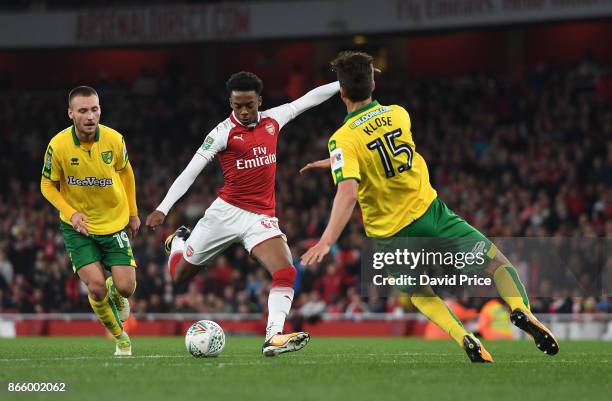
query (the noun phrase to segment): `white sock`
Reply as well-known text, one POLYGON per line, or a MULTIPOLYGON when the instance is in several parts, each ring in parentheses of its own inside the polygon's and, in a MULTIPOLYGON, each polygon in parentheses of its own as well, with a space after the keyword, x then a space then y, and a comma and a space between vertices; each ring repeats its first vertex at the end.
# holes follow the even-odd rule
POLYGON ((266 340, 278 333, 282 333, 285 321, 286 318, 290 310, 294 295, 294 291, 293 288, 285 287, 272 287, 269 294, 268 303, 268 316, 266 332, 266 340))
POLYGON ((171 254, 177 252, 183 252, 185 248, 185 240, 176 236, 175 236, 172 241, 171 246, 171 254))
POLYGON ((170 261, 174 258, 172 257, 178 253, 182 256, 185 249, 185 240, 182 239, 177 236, 175 236, 172 241, 171 244, 171 251, 168 260, 168 264, 170 268, 170 261))

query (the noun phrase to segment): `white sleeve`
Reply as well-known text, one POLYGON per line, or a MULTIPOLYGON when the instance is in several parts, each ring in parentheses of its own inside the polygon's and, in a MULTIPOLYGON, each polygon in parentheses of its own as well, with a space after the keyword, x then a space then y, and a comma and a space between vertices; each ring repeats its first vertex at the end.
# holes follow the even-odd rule
POLYGON ((340 87, 338 81, 332 83, 320 86, 310 91, 303 96, 294 101, 265 111, 266 112, 261 113, 275 119, 279 125, 279 129, 305 111, 324 102, 330 98, 335 94, 339 92, 340 87))
POLYGON ((171 186, 161 204, 155 209, 167 215, 172 206, 184 195, 193 183, 199 174, 210 161, 200 155, 198 151, 184 170, 176 179, 171 186))
POLYGON ((172 206, 184 195, 207 164, 210 163, 218 152, 224 150, 227 145, 227 139, 229 130, 224 129, 225 122, 220 124, 207 135, 203 143, 187 166, 170 187, 164 199, 156 209, 167 215, 172 206))

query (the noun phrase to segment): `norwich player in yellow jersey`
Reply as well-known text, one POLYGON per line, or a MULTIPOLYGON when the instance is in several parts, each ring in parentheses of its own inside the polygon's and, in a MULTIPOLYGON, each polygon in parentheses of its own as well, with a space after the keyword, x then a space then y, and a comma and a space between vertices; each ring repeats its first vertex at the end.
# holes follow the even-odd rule
MULTIPOLYGON (((418 152, 412 136, 410 118, 406 110, 396 105, 385 106, 371 99, 375 84, 372 56, 359 52, 343 52, 331 63, 340 83, 340 95, 347 108, 348 113, 343 124, 329 139, 330 158, 308 164, 302 171, 312 168, 331 167, 333 178, 337 188, 329 222, 320 240, 301 257, 302 265, 321 262, 348 223, 357 200, 361 208, 366 235, 382 242, 393 237, 413 237, 467 239, 478 246, 484 257, 479 269, 492 277, 500 294, 512 310, 511 319, 513 323, 533 337, 538 348, 551 356, 558 352, 558 344, 550 331, 531 314, 528 297, 515 269, 498 249, 481 233, 450 210, 438 197, 430 182, 426 162, 418 152)), ((464 329, 461 323, 429 286, 415 288, 403 287, 409 293, 412 302, 422 313, 448 333, 466 352, 472 362, 493 362, 492 358, 479 341, 464 329)))
POLYGON ((141 225, 137 211, 134 176, 122 135, 113 129, 100 124, 101 109, 96 91, 92 87, 80 86, 70 92, 68 102, 68 115, 74 125, 61 131, 52 138, 46 150, 41 181, 41 193, 59 211, 60 228, 74 271, 87 286, 89 302, 101 322, 115 338, 116 346, 115 356, 131 356, 131 342, 121 323, 129 318, 129 304, 127 299, 135 291, 135 262, 128 235, 124 230, 127 226, 133 238, 141 225), (111 270, 111 275, 106 281, 103 268, 111 270))

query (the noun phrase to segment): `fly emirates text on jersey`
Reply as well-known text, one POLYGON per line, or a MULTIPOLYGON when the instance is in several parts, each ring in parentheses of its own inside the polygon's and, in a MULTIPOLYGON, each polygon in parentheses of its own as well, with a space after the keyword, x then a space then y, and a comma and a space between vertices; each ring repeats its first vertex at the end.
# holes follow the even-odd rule
POLYGON ((263 146, 259 146, 252 149, 253 154, 253 158, 243 159, 237 159, 236 161, 238 170, 255 168, 262 166, 276 163, 276 154, 274 153, 268 154, 267 147, 263 146))

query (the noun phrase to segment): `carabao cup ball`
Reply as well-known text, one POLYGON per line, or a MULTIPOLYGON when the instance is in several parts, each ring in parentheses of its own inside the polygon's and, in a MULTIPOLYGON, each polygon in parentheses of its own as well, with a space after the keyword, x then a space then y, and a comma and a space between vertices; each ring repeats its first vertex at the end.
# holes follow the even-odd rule
POLYGON ((185 344, 189 353, 195 357, 216 357, 223 351, 225 343, 225 335, 223 329, 215 322, 208 320, 202 320, 193 324, 188 330, 185 337, 185 344))

